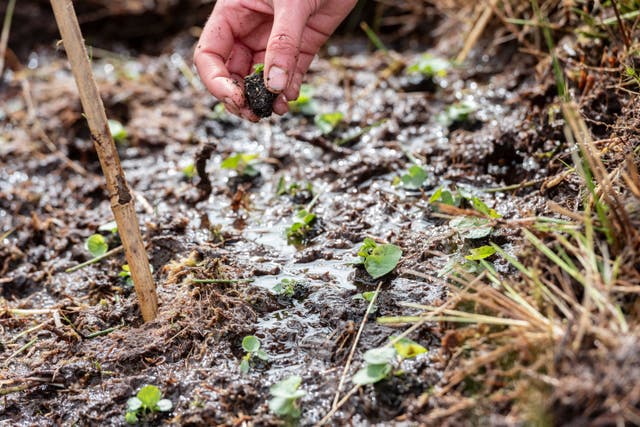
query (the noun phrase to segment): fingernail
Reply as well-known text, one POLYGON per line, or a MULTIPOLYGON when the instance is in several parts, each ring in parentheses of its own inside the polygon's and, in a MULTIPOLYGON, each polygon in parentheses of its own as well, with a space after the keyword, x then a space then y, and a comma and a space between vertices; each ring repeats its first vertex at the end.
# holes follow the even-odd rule
POLYGON ((285 89, 287 83, 288 77, 288 73, 284 70, 276 66, 272 66, 269 71, 267 81, 267 85, 269 89, 273 92, 280 92, 285 89))

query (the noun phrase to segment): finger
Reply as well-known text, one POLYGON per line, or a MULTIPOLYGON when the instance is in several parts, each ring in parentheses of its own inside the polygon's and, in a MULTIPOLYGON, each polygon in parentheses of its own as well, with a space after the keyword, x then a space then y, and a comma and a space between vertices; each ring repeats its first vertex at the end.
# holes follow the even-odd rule
POLYGON ((276 114, 281 115, 282 115, 288 112, 289 110, 287 99, 281 93, 276 99, 273 104, 273 110, 276 114))
POLYGON ((244 105, 244 99, 241 88, 234 83, 225 64, 231 53, 234 43, 232 30, 221 12, 223 2, 218 2, 211 16, 204 27, 203 32, 194 53, 194 63, 205 86, 214 96, 228 105, 232 103, 237 109, 244 105))
POLYGON ((309 67, 315 56, 307 53, 301 53, 294 75, 284 93, 288 100, 294 100, 298 98, 301 85, 305 75, 309 67))
POLYGON ((226 63, 227 68, 231 75, 235 78, 235 76, 244 76, 250 73, 251 68, 253 64, 252 61, 253 55, 249 48, 239 43, 236 43, 233 48, 229 57, 226 63))
POLYGON ((308 3, 297 0, 273 0, 274 8, 274 21, 267 45, 265 57, 265 72, 266 78, 265 83, 270 91, 280 93, 286 89, 296 69, 303 33, 311 12, 308 3))

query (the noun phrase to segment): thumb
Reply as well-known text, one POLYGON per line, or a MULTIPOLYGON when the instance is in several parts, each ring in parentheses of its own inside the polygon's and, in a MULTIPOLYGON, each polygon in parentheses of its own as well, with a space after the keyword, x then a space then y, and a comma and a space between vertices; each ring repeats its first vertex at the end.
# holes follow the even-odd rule
POLYGON ((295 72, 300 50, 302 36, 311 12, 308 2, 300 0, 274 0, 274 21, 267 45, 265 56, 265 84, 270 91, 278 93, 283 92, 288 86, 295 72))

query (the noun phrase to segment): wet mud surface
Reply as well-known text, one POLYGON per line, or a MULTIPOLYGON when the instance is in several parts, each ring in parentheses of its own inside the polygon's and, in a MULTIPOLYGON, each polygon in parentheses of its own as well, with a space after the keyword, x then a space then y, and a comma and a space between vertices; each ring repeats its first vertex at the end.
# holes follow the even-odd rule
MULTIPOLYGON (((298 112, 249 124, 222 112, 191 73, 186 49, 167 55, 130 58, 118 55, 95 58, 93 64, 109 117, 122 122, 129 135, 119 147, 123 167, 133 190, 159 293, 160 315, 156 321, 142 325, 131 285, 118 275, 125 261, 122 252, 69 274, 65 270, 91 258, 83 241, 112 219, 107 195, 70 72, 64 60, 52 52, 42 52, 27 69, 7 75, 1 95, 0 194, 0 283, 3 308, 22 309, 23 313, 5 311, 0 321, 0 383, 5 395, 0 398, 0 420, 13 425, 123 425, 127 400, 144 384, 156 384, 175 405, 171 413, 149 418, 150 425, 280 425, 281 420, 268 412, 269 386, 293 373, 302 376, 301 425, 314 425, 329 411, 351 346, 368 306, 358 295, 382 283, 376 311, 365 325, 350 374, 360 368, 364 351, 380 346, 407 328, 377 325, 376 317, 414 314, 403 302, 437 306, 448 297, 442 272, 452 258, 460 258, 483 242, 465 238, 428 201, 437 188, 460 189, 476 196, 503 216, 495 221, 492 239, 511 252, 518 246, 508 222, 547 213, 547 202, 574 197, 575 186, 561 162, 571 158, 559 124, 545 107, 553 98, 552 75, 535 76, 531 58, 506 45, 473 57, 465 68, 455 68, 433 81, 399 74, 381 78, 391 59, 367 52, 316 60, 308 79, 318 113, 341 111, 345 119, 332 133, 322 134, 311 117, 298 112), (352 263, 365 236, 400 246, 404 253, 397 270, 377 281, 352 263), (305 245, 292 245, 285 234, 298 210, 310 204, 317 216, 313 236, 305 245), (241 341, 246 334, 258 337, 270 360, 255 364, 247 375, 240 373, 241 341), (223 160, 236 153, 258 154, 253 177, 220 167, 223 160), (462 102, 475 105, 470 122, 443 124, 437 117, 451 104, 462 102), (416 161, 428 174, 421 188, 411 191, 393 183, 416 161), (298 282, 293 296, 279 295, 272 289, 285 278, 298 282), (233 283, 197 283, 192 279, 248 279, 233 283), (207 178, 186 175, 183 169, 193 163, 207 178), (305 188, 277 195, 284 188, 305 188)), ((402 364, 403 374, 361 389, 331 418, 334 425, 396 424, 421 422, 436 403, 429 398, 447 363, 440 347, 444 332, 433 322, 420 327, 409 336, 430 351, 402 364)), ((601 110, 597 120, 610 123, 615 113, 594 91, 589 111, 601 110)), ((401 57, 410 64, 423 52, 404 51, 401 57)), ((433 54, 445 54, 449 47, 445 41, 432 47, 433 54)), ((112 248, 119 245, 118 235, 104 233, 112 248)), ((347 380, 342 395, 353 385, 347 380)))

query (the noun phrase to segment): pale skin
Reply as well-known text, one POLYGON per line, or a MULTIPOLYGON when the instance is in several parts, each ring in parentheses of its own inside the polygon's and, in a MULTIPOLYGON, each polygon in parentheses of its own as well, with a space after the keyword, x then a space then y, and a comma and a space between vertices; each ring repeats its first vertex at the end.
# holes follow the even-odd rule
POLYGON ((194 54, 194 62, 201 78, 207 89, 224 104, 228 111, 251 121, 259 121, 258 117, 248 109, 243 92, 243 77, 250 74, 254 64, 264 63, 265 83, 270 91, 280 94, 274 103, 274 112, 281 115, 288 111, 288 101, 298 97, 303 78, 319 49, 356 4, 357 0, 218 0, 204 28, 194 54))

